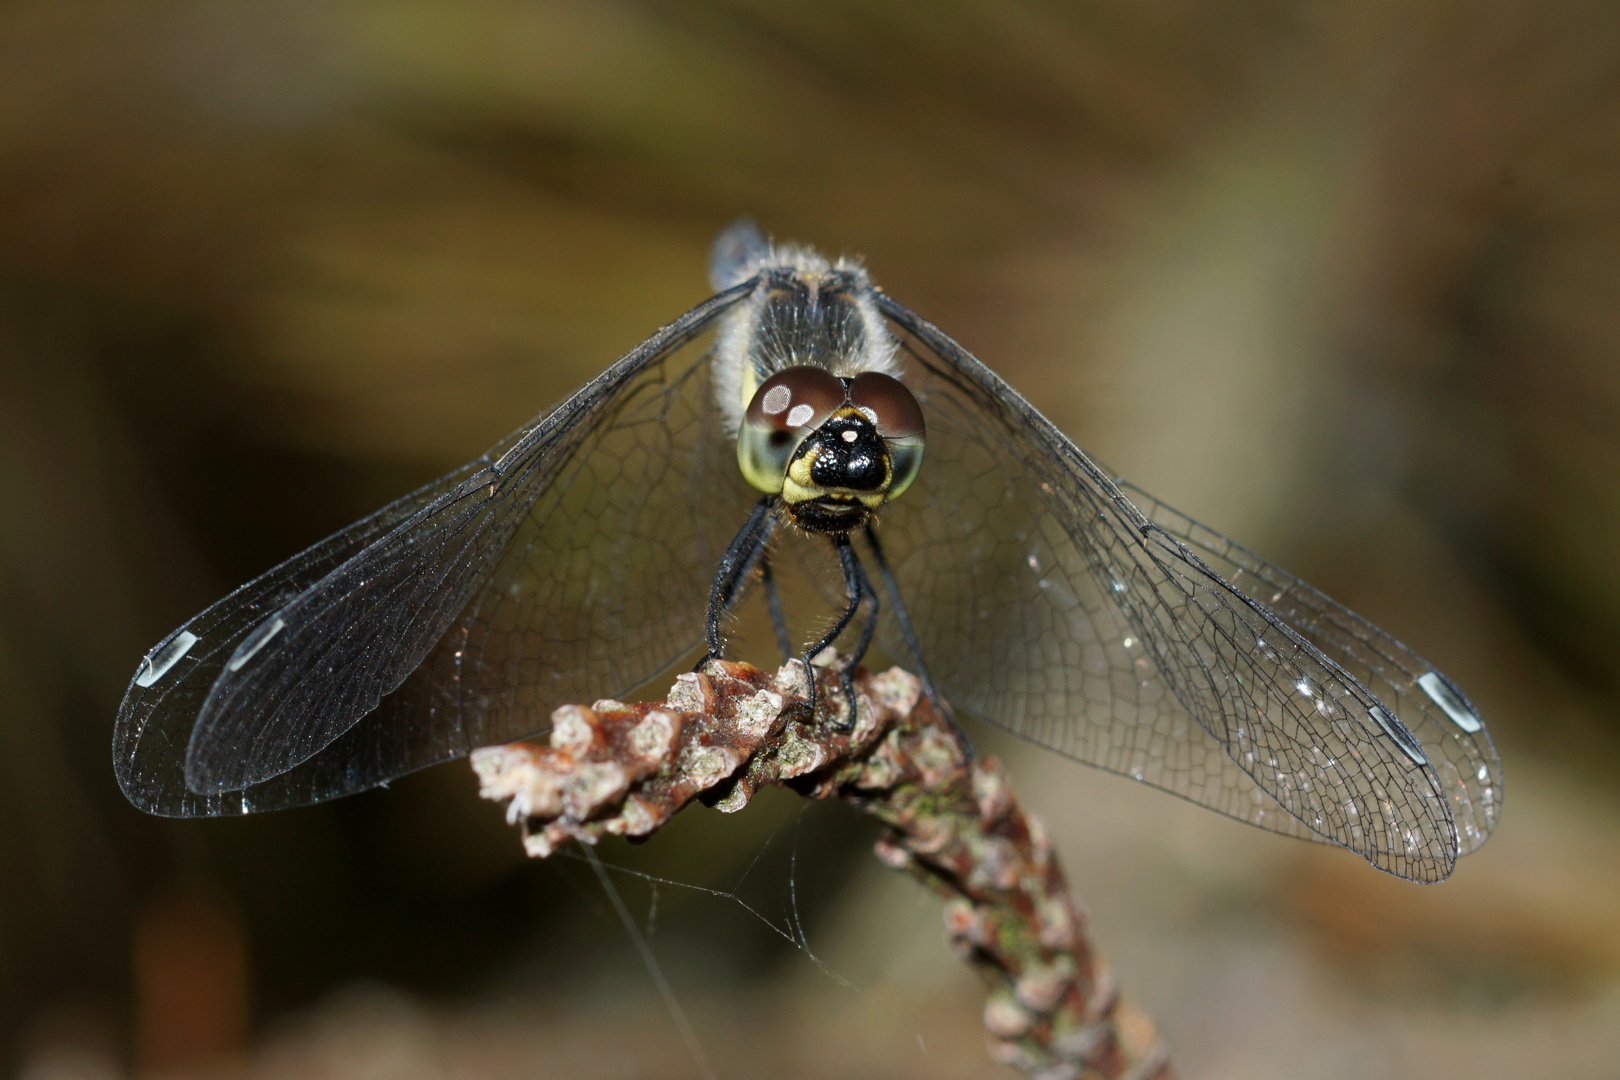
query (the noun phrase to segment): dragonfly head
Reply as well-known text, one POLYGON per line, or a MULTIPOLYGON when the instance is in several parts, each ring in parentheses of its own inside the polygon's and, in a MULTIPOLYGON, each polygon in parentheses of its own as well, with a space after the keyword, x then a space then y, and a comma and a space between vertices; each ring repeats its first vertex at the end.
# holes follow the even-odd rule
POLYGON ((760 491, 780 495, 791 520, 810 531, 841 534, 858 527, 880 506, 904 493, 916 477, 923 455, 925 425, 919 404, 909 390, 891 375, 868 371, 843 379, 818 366, 787 367, 761 383, 750 402, 739 430, 738 457, 743 476, 760 491))

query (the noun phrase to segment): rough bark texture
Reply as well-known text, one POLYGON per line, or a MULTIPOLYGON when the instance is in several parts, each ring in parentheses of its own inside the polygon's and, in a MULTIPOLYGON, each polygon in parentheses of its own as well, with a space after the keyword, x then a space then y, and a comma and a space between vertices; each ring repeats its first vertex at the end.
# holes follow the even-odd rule
POLYGON ((847 732, 836 725, 848 711, 833 681, 821 670, 821 708, 814 718, 805 706, 807 683, 803 667, 792 662, 774 675, 745 664, 715 661, 697 673, 680 675, 665 702, 629 705, 610 700, 555 711, 549 745, 516 744, 482 749, 471 758, 486 798, 507 802, 509 820, 522 826, 526 851, 542 858, 570 839, 591 843, 604 834, 648 836, 694 798, 726 812, 739 811, 764 784, 783 784, 811 798, 842 798, 889 826, 876 851, 885 864, 910 873, 946 898, 945 923, 952 948, 978 971, 990 989, 984 1015, 993 1057, 1041 1079, 1170 1077, 1166 1054, 1150 1019, 1122 1000, 1105 961, 1089 943, 1084 912, 1070 894, 1043 824, 1022 811, 996 759, 972 757, 960 735, 922 696, 917 678, 897 668, 878 675, 858 674, 856 722, 847 732))

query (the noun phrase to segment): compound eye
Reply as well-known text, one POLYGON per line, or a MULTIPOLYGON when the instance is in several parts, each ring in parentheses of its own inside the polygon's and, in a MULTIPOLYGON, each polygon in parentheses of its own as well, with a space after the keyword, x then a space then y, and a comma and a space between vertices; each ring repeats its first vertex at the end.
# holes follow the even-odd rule
POLYGON ((830 372, 819 367, 798 366, 785 369, 773 375, 760 385, 748 407, 745 418, 746 425, 783 432, 807 432, 815 429, 845 403, 845 392, 842 382, 830 372))
POLYGON ((777 372, 759 386, 747 408, 738 437, 738 460, 745 479, 756 488, 767 493, 778 493, 782 490, 787 468, 801 444, 837 410, 845 405, 844 384, 827 370, 818 367, 796 366, 777 372))
POLYGON ((921 438, 925 435, 926 427, 922 411, 915 397, 908 388, 896 379, 885 374, 870 371, 860 373, 851 382, 849 388, 849 401, 871 420, 882 437, 889 439, 921 438))
POLYGON ((885 441, 891 464, 891 481, 885 496, 886 501, 897 498, 909 488, 920 471, 927 427, 920 406, 909 389, 893 377, 877 372, 863 372, 852 380, 849 387, 849 402, 871 421, 885 441))

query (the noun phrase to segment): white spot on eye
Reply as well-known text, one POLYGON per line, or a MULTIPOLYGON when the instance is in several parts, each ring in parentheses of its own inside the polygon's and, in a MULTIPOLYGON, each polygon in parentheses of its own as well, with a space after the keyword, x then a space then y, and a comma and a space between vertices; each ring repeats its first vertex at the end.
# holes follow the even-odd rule
POLYGON ((265 647, 285 626, 284 620, 279 616, 258 629, 244 642, 227 666, 229 671, 234 672, 239 671, 255 655, 265 647))
POLYGON ((761 402, 761 408, 765 414, 774 416, 785 410, 791 402, 791 390, 785 385, 778 384, 766 392, 761 402))
POLYGON ((789 427, 800 427, 806 424, 813 416, 815 411, 813 407, 807 404, 799 404, 791 410, 786 418, 786 422, 789 427))
POLYGON ((879 419, 875 410, 866 406, 857 406, 858 411, 864 415, 870 422, 876 425, 879 419))
POLYGON ((846 430, 840 434, 844 442, 852 443, 856 441, 858 437, 858 433, 854 430, 846 430))
POLYGON ((1429 672, 1418 679, 1418 684, 1433 701, 1443 709, 1456 725, 1466 732, 1473 733, 1480 731, 1483 725, 1480 719, 1458 696, 1437 672, 1429 672))
POLYGON ((135 679, 137 686, 150 687, 160 679, 182 658, 186 655, 199 639, 196 635, 182 629, 153 651, 144 659, 135 679))

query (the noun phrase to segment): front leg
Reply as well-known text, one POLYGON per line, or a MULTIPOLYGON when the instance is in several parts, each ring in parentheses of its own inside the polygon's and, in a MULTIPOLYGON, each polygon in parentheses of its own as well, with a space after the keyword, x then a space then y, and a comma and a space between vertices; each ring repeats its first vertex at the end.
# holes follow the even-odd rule
POLYGON ((759 500, 721 558, 712 583, 706 617, 706 638, 708 651, 693 670, 699 669, 711 660, 723 658, 724 643, 721 631, 722 618, 730 609, 747 577, 765 556, 769 541, 775 526, 774 508, 776 496, 768 495, 759 500))
MULTIPOLYGON (((803 657, 809 679, 809 706, 813 716, 817 705, 817 685, 811 660, 839 637, 853 619, 867 590, 864 584, 864 574, 852 545, 847 534, 839 534, 832 539, 842 567, 847 604, 837 621, 822 638, 809 648, 803 657)), ((849 725, 854 724, 854 701, 851 697, 849 725)), ((843 682, 844 673, 841 669, 840 676, 843 682)))
POLYGON ((854 673, 864 659, 874 638, 880 613, 880 599, 851 544, 851 554, 862 593, 871 603, 858 645, 843 660, 839 670, 840 685, 849 704, 849 720, 846 726, 852 728, 856 717, 856 698, 853 682, 854 673))

